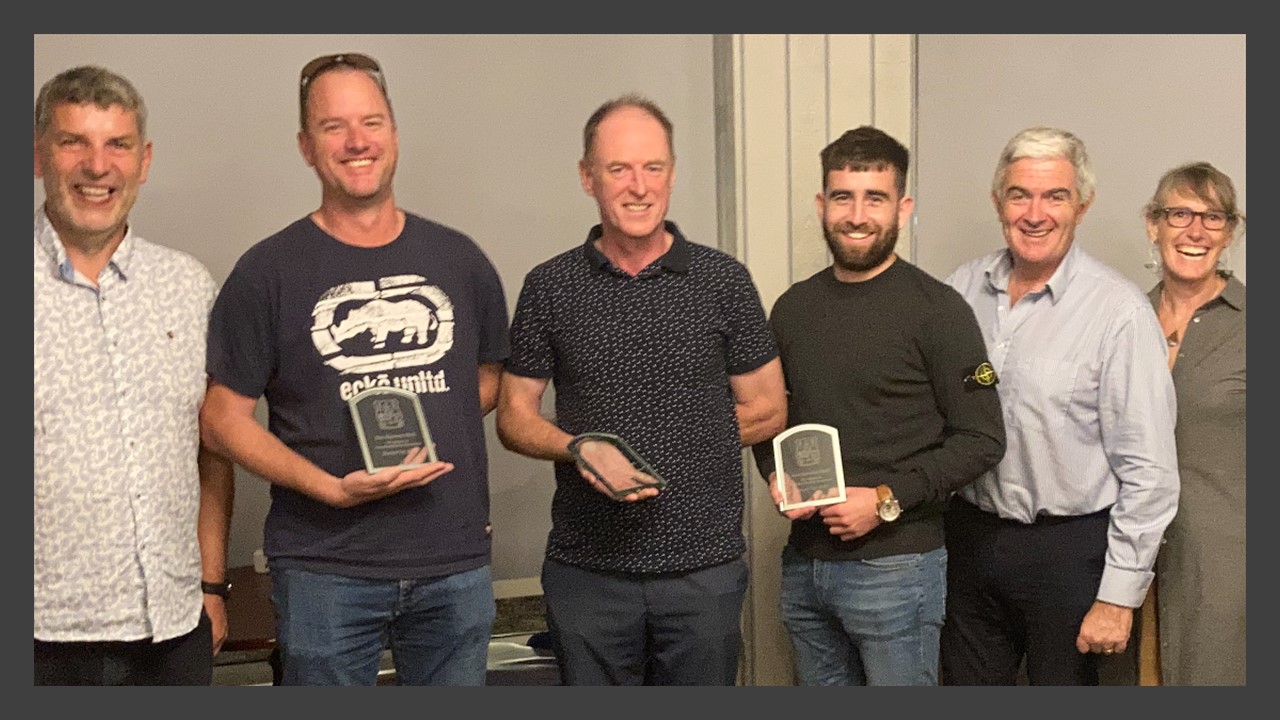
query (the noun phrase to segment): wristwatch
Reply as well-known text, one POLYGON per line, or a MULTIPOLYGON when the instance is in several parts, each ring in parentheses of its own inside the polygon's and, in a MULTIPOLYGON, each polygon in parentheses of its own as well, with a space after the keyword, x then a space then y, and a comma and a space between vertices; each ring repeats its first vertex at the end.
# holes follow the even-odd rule
POLYGON ((202 593, 215 595, 227 599, 229 596, 232 585, 229 581, 215 582, 201 581, 202 593))
POLYGON ((876 487, 877 497, 876 513, 883 522, 891 522, 897 519, 901 513, 900 505, 889 486, 884 483, 876 487))

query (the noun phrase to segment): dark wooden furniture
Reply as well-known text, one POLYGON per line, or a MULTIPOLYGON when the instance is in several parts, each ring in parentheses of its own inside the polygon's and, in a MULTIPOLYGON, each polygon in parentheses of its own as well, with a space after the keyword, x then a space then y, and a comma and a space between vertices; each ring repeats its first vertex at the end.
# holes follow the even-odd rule
POLYGON ((271 597, 271 581, 269 573, 257 573, 252 566, 229 568, 227 575, 233 587, 227 604, 229 630, 228 637, 223 646, 224 651, 272 650, 275 646, 275 634, 274 613, 271 597))
POLYGON ((228 628, 228 639, 223 643, 221 657, 243 656, 260 659, 262 651, 268 652, 265 659, 271 669, 273 685, 280 685, 281 669, 276 642, 274 610, 271 598, 271 577, 269 573, 259 573, 251 566, 241 566, 228 569, 227 576, 232 585, 231 594, 227 601, 228 628))

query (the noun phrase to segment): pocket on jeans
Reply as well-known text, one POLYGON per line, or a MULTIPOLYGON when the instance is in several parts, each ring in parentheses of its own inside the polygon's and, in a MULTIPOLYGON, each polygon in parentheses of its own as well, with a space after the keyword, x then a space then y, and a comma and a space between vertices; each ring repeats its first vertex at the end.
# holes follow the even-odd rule
POLYGON ((860 562, 865 565, 872 568, 884 570, 907 570, 915 568, 919 566, 921 559, 920 554, 914 553, 909 554, 901 554, 861 560, 860 562))

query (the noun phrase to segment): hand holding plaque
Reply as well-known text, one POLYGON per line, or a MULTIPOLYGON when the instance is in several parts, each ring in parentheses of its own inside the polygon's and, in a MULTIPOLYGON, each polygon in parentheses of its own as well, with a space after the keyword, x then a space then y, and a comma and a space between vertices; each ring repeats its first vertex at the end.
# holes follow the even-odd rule
POLYGON ((607 433, 584 433, 574 437, 570 442, 568 448, 573 455, 578 466, 588 472, 607 488, 615 499, 624 499, 647 488, 653 488, 659 491, 666 487, 666 481, 619 436, 607 433))
POLYGON ((799 508, 839 503, 846 499, 842 460, 837 429, 830 426, 810 423, 795 426, 776 436, 773 441, 777 488, 783 500, 779 507, 783 511, 799 508))
POLYGON ((426 447, 428 463, 438 461, 418 395, 414 393, 391 387, 378 387, 363 391, 348 401, 367 471, 371 474, 388 467, 418 467, 425 463, 405 465, 403 461, 412 449, 426 447))

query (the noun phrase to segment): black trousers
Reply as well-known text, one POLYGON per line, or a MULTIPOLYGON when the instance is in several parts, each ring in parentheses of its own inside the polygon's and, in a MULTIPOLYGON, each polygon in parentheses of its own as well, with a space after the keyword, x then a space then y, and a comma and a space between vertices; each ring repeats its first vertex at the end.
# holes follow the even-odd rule
POLYGON ((121 642, 49 642, 34 640, 34 685, 82 685, 105 686, 142 685, 212 685, 213 663, 211 621, 203 611, 196 629, 185 635, 157 643, 149 639, 121 642))
POLYGON ((1104 567, 1110 509, 1082 516, 1043 518, 1030 525, 997 517, 954 495, 945 516, 948 557, 946 618, 940 641, 941 681, 943 685, 1015 685, 1022 660, 1026 661, 1027 679, 1031 685, 1098 685, 1097 656, 1079 652, 1075 646, 1081 623, 1095 600, 1104 567))
POLYGON ((741 615, 749 575, 745 561, 739 560, 688 572, 644 574, 593 571, 545 559, 541 580, 563 685, 733 686, 736 680, 742 644, 741 615))

